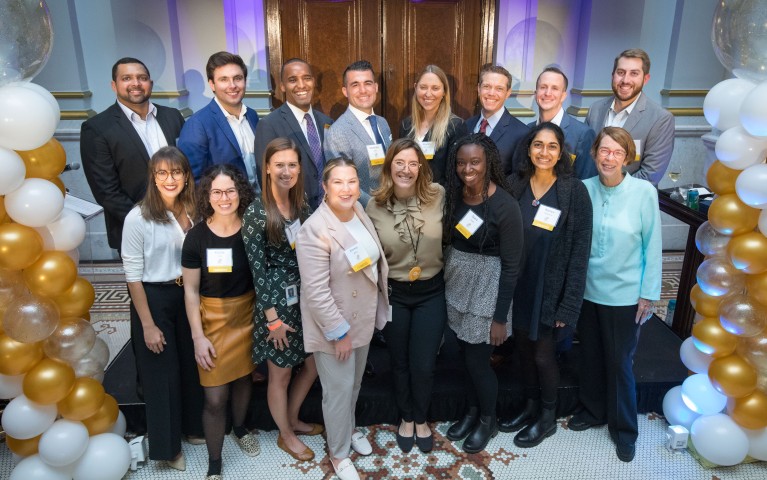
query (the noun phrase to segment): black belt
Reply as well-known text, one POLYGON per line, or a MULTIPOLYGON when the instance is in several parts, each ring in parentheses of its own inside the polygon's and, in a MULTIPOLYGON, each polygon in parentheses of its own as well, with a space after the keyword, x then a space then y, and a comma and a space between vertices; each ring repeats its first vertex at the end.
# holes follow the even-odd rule
POLYGON ((167 281, 161 282, 141 282, 148 285, 166 286, 175 285, 181 287, 183 286, 183 278, 184 277, 180 276, 175 279, 167 281))

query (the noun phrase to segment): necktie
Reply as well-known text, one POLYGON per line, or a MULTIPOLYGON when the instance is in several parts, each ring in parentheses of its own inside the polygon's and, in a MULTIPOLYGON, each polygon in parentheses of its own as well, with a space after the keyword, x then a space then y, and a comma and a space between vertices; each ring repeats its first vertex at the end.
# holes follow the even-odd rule
POLYGON ((369 121, 374 134, 374 138, 377 144, 385 145, 377 126, 377 119, 375 115, 370 115, 367 119, 369 121))
POLYGON ((320 139, 314 124, 312 117, 308 112, 304 116, 307 128, 307 137, 311 152, 314 165, 316 166, 317 170, 321 176, 324 166, 325 161, 320 139))
POLYGON ((486 134, 486 130, 489 125, 489 122, 486 120, 488 119, 483 118, 480 124, 479 133, 486 134))

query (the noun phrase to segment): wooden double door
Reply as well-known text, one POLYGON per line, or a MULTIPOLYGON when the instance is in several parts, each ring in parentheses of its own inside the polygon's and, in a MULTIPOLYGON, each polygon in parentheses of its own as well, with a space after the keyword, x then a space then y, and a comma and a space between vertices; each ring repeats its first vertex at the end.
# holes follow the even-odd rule
POLYGON ((343 70, 352 62, 365 58, 372 63, 379 85, 379 100, 375 108, 378 114, 385 116, 396 138, 400 120, 410 114, 410 102, 416 75, 428 64, 437 64, 450 77, 453 113, 465 119, 476 111, 478 72, 482 64, 492 61, 495 14, 495 0, 266 0, 267 32, 274 107, 281 105, 284 99, 279 87, 281 66, 284 60, 296 57, 305 59, 312 66, 316 84, 314 107, 336 119, 346 110, 347 102, 341 91, 343 70))

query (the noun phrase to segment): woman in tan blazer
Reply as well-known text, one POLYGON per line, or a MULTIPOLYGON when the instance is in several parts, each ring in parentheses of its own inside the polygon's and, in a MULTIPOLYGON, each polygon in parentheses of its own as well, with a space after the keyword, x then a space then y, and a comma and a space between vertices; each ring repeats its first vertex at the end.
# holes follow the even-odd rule
POLYGON ((389 318, 387 287, 388 266, 375 229, 358 200, 360 193, 356 167, 352 161, 342 158, 329 160, 323 172, 324 201, 302 226, 296 238, 296 252, 302 281, 300 298, 305 350, 314 355, 323 391, 322 409, 327 431, 327 442, 333 468, 341 480, 358 480, 359 476, 349 457, 350 447, 363 456, 372 453, 372 447, 363 434, 355 429, 355 408, 374 327, 383 328, 389 318))

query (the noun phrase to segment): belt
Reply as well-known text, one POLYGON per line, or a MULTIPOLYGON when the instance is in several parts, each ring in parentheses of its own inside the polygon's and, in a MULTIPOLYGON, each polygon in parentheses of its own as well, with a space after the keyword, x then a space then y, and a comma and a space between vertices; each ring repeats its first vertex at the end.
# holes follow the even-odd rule
POLYGON ((184 277, 180 276, 175 279, 167 281, 161 282, 141 282, 148 285, 168 286, 171 285, 175 285, 181 287, 183 286, 183 278, 184 277))

